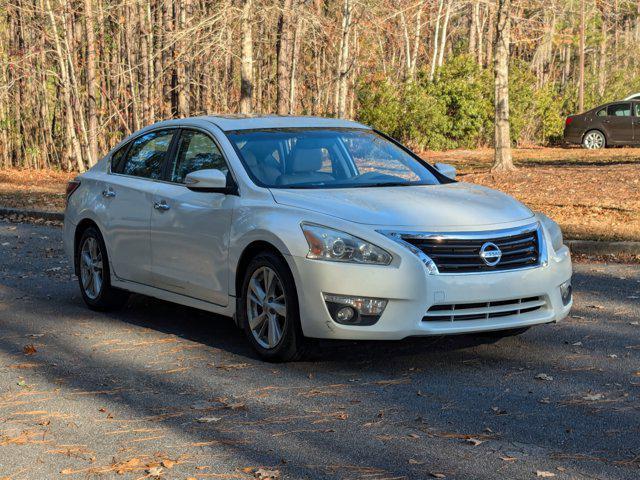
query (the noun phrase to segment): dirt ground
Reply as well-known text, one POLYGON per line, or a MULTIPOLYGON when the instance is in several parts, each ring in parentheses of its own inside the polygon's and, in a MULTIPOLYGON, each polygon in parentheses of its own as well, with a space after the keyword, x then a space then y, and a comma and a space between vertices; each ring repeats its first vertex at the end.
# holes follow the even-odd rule
MULTIPOLYGON (((489 171, 493 154, 492 149, 464 150, 455 150, 443 152, 424 152, 422 157, 433 163, 442 162, 451 163, 458 168, 459 180, 481 184, 501 190, 514 196, 532 208, 544 212, 560 223, 567 238, 579 239, 626 240, 640 241, 640 149, 617 148, 600 151, 588 151, 578 148, 534 148, 514 150, 514 158, 518 171, 493 175, 489 171)), ((64 209, 64 184, 76 174, 56 171, 14 170, 2 170, 0 174, 0 206, 54 211, 64 209)))

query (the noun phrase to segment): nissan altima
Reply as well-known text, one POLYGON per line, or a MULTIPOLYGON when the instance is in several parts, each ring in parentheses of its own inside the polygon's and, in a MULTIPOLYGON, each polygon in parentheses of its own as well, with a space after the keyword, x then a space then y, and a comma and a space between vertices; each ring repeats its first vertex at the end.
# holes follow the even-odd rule
POLYGON ((90 309, 107 310, 121 307, 134 292, 232 317, 260 356, 272 362, 298 359, 311 339, 401 339, 411 336, 471 333, 500 336, 517 334, 532 326, 560 321, 569 313, 572 303, 570 254, 557 223, 500 192, 455 180, 455 168, 442 164, 431 165, 398 142, 360 123, 338 119, 270 116, 255 117, 211 116, 166 121, 149 126, 126 138, 92 168, 68 184, 65 223, 65 248, 74 265, 82 297, 90 309))

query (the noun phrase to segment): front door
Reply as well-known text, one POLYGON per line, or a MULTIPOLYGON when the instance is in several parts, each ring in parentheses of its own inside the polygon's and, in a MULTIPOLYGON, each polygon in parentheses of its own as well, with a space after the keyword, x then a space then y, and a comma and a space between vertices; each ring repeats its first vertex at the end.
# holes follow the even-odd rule
POLYGON ((151 263, 149 230, 154 194, 158 184, 155 180, 161 179, 165 158, 168 154, 175 129, 165 129, 150 132, 142 135, 131 142, 129 146, 124 147, 123 157, 118 156, 122 151, 117 151, 112 159, 111 174, 107 176, 108 180, 101 187, 101 206, 96 209, 104 226, 105 238, 113 272, 118 278, 145 284, 150 283, 150 267, 151 263))
POLYGON ((634 129, 633 120, 630 102, 609 105, 607 108, 607 115, 602 122, 609 142, 622 143, 629 144, 634 142, 634 129))
POLYGON ((224 306, 228 305, 228 256, 229 234, 233 211, 237 198, 233 195, 191 191, 184 184, 184 178, 190 172, 203 169, 219 169, 228 174, 228 168, 219 148, 209 134, 196 130, 183 129, 180 134, 174 158, 169 162, 169 169, 165 176, 166 182, 160 183, 154 199, 154 207, 151 216, 151 257, 154 286, 177 293, 224 306))

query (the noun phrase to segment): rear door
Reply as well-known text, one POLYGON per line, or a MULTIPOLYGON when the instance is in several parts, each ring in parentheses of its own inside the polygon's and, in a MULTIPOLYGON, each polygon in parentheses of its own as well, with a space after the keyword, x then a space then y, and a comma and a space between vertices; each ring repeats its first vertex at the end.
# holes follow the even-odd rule
POLYGON ((151 262, 149 238, 150 219, 153 208, 153 196, 157 188, 157 182, 162 176, 164 163, 169 151, 175 129, 160 129, 143 134, 130 142, 124 155, 113 159, 108 180, 103 187, 102 219, 105 229, 105 240, 108 246, 112 269, 115 275, 122 279, 145 284, 150 284, 150 266, 151 262))
POLYGON ((634 143, 634 127, 631 106, 631 102, 620 103, 612 104, 607 107, 607 116, 602 119, 602 123, 605 130, 608 142, 623 143, 634 143))
POLYGON ((233 210, 238 196, 216 193, 191 191, 184 184, 185 175, 193 171, 205 169, 219 169, 229 175, 229 169, 218 145, 209 133, 195 129, 182 129, 164 177, 165 181, 159 184, 154 196, 154 207, 151 216, 151 246, 152 280, 154 286, 177 293, 224 306, 228 305, 228 259, 229 233, 233 210))

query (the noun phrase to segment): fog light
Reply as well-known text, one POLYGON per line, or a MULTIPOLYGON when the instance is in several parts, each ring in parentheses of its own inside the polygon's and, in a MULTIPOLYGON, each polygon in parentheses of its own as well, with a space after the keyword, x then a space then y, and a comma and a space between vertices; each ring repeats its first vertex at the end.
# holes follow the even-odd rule
POLYGON ((568 280, 560 285, 560 291, 563 304, 565 306, 569 304, 571 300, 572 296, 572 290, 571 279, 568 280))
POLYGON ((336 315, 336 319, 342 323, 343 322, 350 322, 356 315, 356 313, 352 307, 343 307, 339 309, 338 308, 336 315))
POLYGON ((338 323, 352 325, 372 325, 377 322, 387 305, 387 300, 374 298, 329 294, 324 293, 324 298, 331 317, 338 323))

